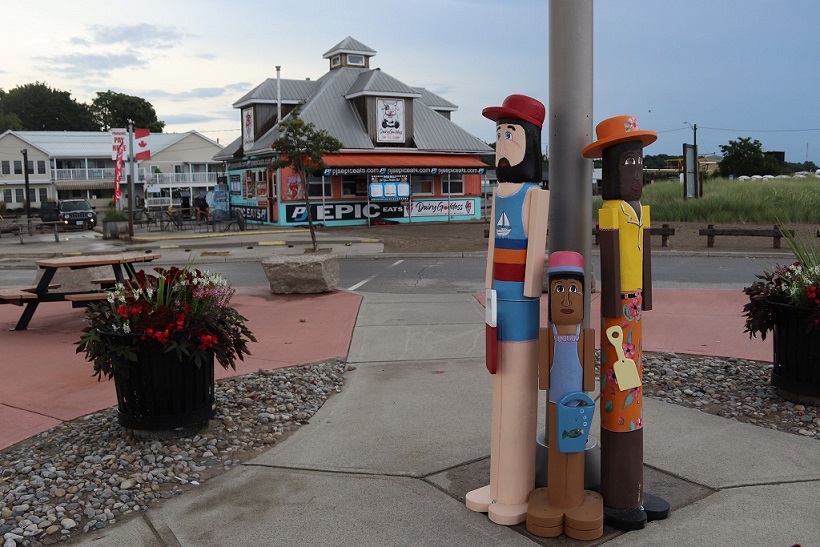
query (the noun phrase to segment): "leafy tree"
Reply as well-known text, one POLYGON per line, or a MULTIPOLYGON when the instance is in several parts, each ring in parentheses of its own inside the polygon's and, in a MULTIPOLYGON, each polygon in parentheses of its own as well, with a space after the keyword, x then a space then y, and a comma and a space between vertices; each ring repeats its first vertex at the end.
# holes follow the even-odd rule
POLYGON ((47 130, 58 131, 98 131, 99 127, 93 119, 87 105, 78 102, 70 97, 70 93, 51 88, 45 83, 36 82, 15 87, 3 96, 0 106, 6 115, 16 115, 22 125, 21 129, 37 131, 47 130))
POLYGON ((109 90, 105 92, 96 92, 97 97, 90 104, 90 111, 95 121, 102 130, 106 131, 112 128, 128 127, 128 120, 132 120, 135 127, 146 128, 155 133, 162 133, 166 122, 158 120, 156 112, 151 103, 142 98, 115 92, 109 90))
POLYGON ((749 138, 740 138, 736 141, 730 140, 728 145, 719 145, 724 158, 720 163, 720 172, 723 177, 727 177, 732 174, 736 176, 747 175, 778 175, 782 170, 777 160, 763 151, 760 141, 749 138))
POLYGON ((280 137, 273 142, 272 148, 279 153, 279 159, 273 163, 273 167, 280 168, 290 167, 299 177, 298 185, 304 197, 308 221, 314 252, 318 249, 311 208, 307 180, 308 173, 322 172, 326 167, 323 156, 337 152, 344 144, 325 131, 317 129, 313 123, 304 122, 299 115, 301 109, 297 106, 280 124, 280 137))
POLYGON ((0 89, 0 133, 9 130, 22 130, 23 128, 22 123, 19 118, 14 114, 6 114, 3 108, 3 100, 7 94, 4 90, 0 89))
POLYGON ((789 172, 797 172, 802 171, 815 172, 819 167, 812 161, 807 161, 799 163, 785 162, 784 169, 789 172))

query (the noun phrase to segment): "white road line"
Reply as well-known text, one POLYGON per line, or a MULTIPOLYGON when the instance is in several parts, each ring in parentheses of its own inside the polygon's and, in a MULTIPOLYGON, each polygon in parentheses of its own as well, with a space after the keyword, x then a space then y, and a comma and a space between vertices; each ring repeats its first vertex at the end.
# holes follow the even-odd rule
MULTIPOLYGON (((350 291, 354 291, 379 275, 381 271, 376 273, 354 285, 346 289, 346 290, 350 291)), ((405 261, 403 260, 399 260, 387 267, 390 268, 395 267, 405 261)))

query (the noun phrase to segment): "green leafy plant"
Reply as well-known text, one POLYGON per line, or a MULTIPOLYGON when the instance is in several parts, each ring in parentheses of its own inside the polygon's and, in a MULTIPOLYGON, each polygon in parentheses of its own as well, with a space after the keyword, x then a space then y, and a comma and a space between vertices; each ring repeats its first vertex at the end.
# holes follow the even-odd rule
POLYGON ((108 209, 104 215, 103 220, 108 222, 115 221, 128 221, 128 216, 125 212, 119 211, 115 209, 108 209))
POLYGON ((809 321, 806 326, 808 330, 820 328, 820 252, 810 244, 801 238, 797 238, 781 226, 781 232, 795 256, 796 261, 790 265, 784 266, 779 265, 772 271, 756 276, 760 280, 742 290, 749 298, 749 302, 744 305, 743 312, 745 319, 745 330, 752 338, 759 333, 764 341, 768 332, 772 331, 777 321, 778 306, 786 304, 809 310, 809 321))
POLYGON ((279 168, 290 167, 298 177, 301 193, 304 198, 307 213, 307 217, 314 253, 317 249, 317 242, 314 226, 307 180, 309 174, 320 173, 327 167, 322 157, 337 152, 344 144, 324 130, 317 129, 313 123, 305 122, 300 116, 300 108, 296 107, 279 125, 280 135, 272 144, 272 148, 280 154, 273 166, 279 168))
POLYGON ((94 363, 94 375, 98 378, 127 377, 130 365, 138 360, 137 354, 141 344, 160 344, 165 352, 175 352, 180 356, 192 356, 198 366, 202 366, 209 352, 213 352, 215 358, 223 367, 236 369, 236 359, 244 360, 244 355, 251 354, 246 343, 257 340, 245 324, 246 319, 229 305, 234 291, 220 275, 187 268, 183 269, 173 267, 169 269, 155 268, 156 276, 139 271, 134 279, 116 285, 105 301, 91 303, 86 310, 87 325, 78 344, 77 353, 85 352, 86 360, 94 363))

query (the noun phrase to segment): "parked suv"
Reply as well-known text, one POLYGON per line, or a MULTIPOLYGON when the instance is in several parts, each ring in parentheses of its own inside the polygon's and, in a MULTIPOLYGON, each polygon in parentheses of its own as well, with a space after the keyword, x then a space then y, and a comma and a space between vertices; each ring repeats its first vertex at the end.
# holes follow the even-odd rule
POLYGON ((60 220, 59 215, 59 211, 57 202, 43 202, 40 207, 38 215, 40 219, 44 222, 54 222, 60 220))
POLYGON ((88 229, 92 229, 97 223, 97 216, 92 207, 86 200, 81 199, 60 200, 58 204, 59 214, 59 218, 67 227, 72 226, 82 226, 88 229))

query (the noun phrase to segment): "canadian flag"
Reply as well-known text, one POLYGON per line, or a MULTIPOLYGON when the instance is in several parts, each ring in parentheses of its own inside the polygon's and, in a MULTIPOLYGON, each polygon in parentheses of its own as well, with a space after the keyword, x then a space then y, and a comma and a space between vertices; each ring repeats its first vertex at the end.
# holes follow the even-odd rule
POLYGON ((150 131, 147 129, 134 128, 134 157, 136 161, 151 160, 150 139, 150 131))

